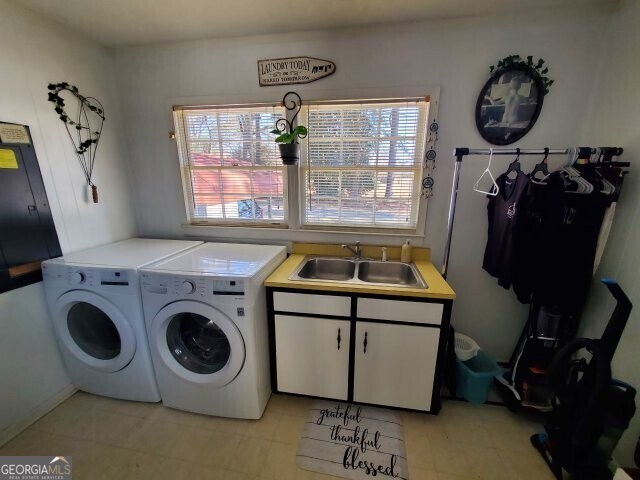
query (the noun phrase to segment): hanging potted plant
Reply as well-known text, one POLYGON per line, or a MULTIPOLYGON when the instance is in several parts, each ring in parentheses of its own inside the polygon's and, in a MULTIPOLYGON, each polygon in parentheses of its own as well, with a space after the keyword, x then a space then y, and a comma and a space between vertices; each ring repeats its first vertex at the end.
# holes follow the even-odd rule
POLYGON ((271 133, 279 135, 275 140, 278 144, 278 145, 283 163, 287 165, 291 165, 296 164, 300 157, 300 145, 297 139, 306 137, 307 133, 307 128, 302 125, 297 125, 292 131, 283 133, 279 129, 274 129, 271 133))
POLYGON ((275 141, 278 145, 283 164, 288 165, 295 165, 300 157, 300 145, 298 140, 306 137, 308 130, 304 125, 297 125, 293 128, 293 124, 301 108, 302 101, 299 95, 294 92, 288 92, 283 98, 282 105, 289 111, 297 110, 290 121, 283 117, 276 122, 276 128, 270 132, 277 135, 275 141), (289 99, 286 97, 294 97, 289 99), (286 103, 288 99, 290 103, 286 103))

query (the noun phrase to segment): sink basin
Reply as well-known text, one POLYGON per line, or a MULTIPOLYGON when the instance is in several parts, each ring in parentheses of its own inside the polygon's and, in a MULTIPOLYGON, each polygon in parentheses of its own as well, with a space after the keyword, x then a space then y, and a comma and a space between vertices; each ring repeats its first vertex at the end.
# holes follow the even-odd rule
POLYGON ((298 268, 290 275, 289 279, 296 280, 364 285, 373 284, 412 288, 428 288, 413 264, 390 261, 385 262, 363 259, 353 259, 318 257, 309 256, 305 258, 298 268))
POLYGON ((359 263, 358 278, 364 282, 373 283, 380 283, 397 285, 416 286, 421 286, 421 283, 409 264, 393 262, 363 261, 359 263))
POLYGON ((300 278, 305 279, 340 281, 345 281, 350 280, 354 277, 356 266, 355 262, 349 260, 320 258, 314 258, 307 261, 297 274, 300 278))

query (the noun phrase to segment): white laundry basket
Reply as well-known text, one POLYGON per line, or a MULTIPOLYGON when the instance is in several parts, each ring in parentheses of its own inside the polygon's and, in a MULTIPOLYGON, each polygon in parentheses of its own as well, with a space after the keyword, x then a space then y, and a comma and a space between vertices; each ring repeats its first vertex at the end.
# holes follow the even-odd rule
POLYGON ((480 349, 479 345, 471 338, 465 335, 455 332, 455 349, 456 357, 461 361, 467 361, 475 357, 480 349))

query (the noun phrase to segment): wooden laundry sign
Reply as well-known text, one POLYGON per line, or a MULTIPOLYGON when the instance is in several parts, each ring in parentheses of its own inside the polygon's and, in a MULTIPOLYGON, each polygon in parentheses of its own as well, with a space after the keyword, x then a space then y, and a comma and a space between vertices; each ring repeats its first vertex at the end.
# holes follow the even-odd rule
POLYGON ((309 83, 328 76, 335 72, 336 67, 333 62, 316 58, 308 57, 290 57, 284 58, 258 60, 258 74, 260 86, 270 86, 309 83))

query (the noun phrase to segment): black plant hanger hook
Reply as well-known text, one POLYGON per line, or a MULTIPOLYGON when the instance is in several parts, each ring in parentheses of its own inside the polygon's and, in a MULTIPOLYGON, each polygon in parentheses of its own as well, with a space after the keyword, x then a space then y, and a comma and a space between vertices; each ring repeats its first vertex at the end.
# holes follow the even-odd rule
MULTIPOLYGON (((301 109, 302 103, 301 97, 295 91, 290 91, 283 96, 282 105, 288 111, 296 111, 290 121, 286 118, 281 118, 276 121, 276 129, 282 133, 291 133, 293 130, 293 125, 301 109)), ((300 138, 304 138, 308 135, 305 133, 297 135, 300 138)))

